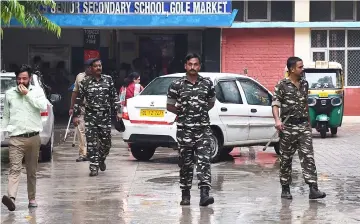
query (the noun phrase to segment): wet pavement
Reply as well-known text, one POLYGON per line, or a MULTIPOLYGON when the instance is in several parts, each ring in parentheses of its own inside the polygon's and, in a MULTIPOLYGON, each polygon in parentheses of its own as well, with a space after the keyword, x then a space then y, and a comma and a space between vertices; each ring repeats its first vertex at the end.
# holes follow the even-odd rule
MULTIPOLYGON (((17 200, 17 208, 15 212, 9 212, 5 207, 1 208, 1 223, 56 223, 63 224, 72 223, 81 224, 90 223, 143 224, 160 223, 173 224, 210 223, 360 223, 360 124, 356 125, 346 125, 340 129, 337 137, 320 138, 318 133, 314 133, 315 158, 317 165, 320 189, 326 192, 328 196, 324 199, 316 201, 308 201, 308 189, 303 180, 297 155, 293 165, 293 183, 291 187, 294 200, 280 200, 280 188, 278 174, 279 165, 278 160, 272 148, 263 153, 260 147, 245 147, 234 149, 230 156, 223 158, 223 161, 212 166, 213 186, 212 193, 216 203, 206 208, 199 208, 199 193, 196 176, 194 179, 190 206, 181 207, 179 203, 181 196, 178 181, 177 153, 170 149, 159 149, 150 162, 137 162, 121 140, 120 133, 114 132, 114 145, 107 160, 107 170, 96 177, 89 177, 88 162, 76 163, 77 149, 71 146, 72 138, 70 137, 67 142, 56 147, 52 163, 40 163, 38 175, 37 194, 38 208, 31 210, 27 209, 26 176, 22 175, 17 200)), ((2 162, 1 177, 1 194, 6 193, 8 164, 2 162)))

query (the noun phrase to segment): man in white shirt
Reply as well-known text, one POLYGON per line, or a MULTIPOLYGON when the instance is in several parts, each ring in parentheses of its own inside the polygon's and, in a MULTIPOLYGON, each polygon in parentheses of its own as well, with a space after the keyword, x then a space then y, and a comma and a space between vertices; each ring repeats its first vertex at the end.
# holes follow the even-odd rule
POLYGON ((47 109, 47 100, 43 90, 41 88, 30 85, 31 69, 30 65, 22 65, 15 73, 16 76, 17 86, 6 91, 5 98, 2 124, 2 128, 7 131, 10 137, 9 144, 9 151, 10 167, 8 179, 8 195, 4 195, 1 202, 11 211, 15 211, 15 201, 18 189, 22 166, 22 161, 25 156, 27 179, 27 184, 29 207, 38 207, 35 199, 36 193, 36 176, 39 153, 41 143, 39 134, 43 129, 40 112, 47 109))

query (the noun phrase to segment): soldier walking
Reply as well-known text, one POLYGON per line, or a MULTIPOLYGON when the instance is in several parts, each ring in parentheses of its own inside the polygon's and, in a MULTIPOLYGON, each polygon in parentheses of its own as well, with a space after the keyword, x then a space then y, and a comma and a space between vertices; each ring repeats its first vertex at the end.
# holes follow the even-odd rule
POLYGON ((79 86, 79 90, 74 107, 74 115, 73 122, 76 127, 79 123, 79 116, 81 113, 81 106, 85 98, 86 101, 84 121, 85 119, 87 150, 90 161, 90 176, 97 176, 99 167, 102 172, 106 170, 105 160, 109 152, 111 145, 111 115, 116 113, 117 120, 121 119, 121 115, 118 112, 118 106, 116 102, 118 98, 114 83, 110 76, 102 74, 102 64, 100 59, 92 59, 89 64, 90 66, 91 76, 88 76, 81 81, 79 86))
POLYGON ((201 60, 199 55, 190 53, 185 57, 185 64, 186 76, 173 82, 168 89, 167 98, 167 110, 178 116, 177 125, 177 139, 180 151, 180 187, 182 190, 182 200, 179 205, 190 205, 190 191, 192 184, 194 165, 194 155, 196 158, 196 171, 199 182, 198 186, 200 189, 200 206, 207 206, 214 203, 214 198, 209 196, 209 191, 211 188, 211 164, 210 160, 211 150, 211 137, 212 131, 210 127, 210 121, 208 111, 214 106, 215 100, 215 90, 211 80, 203 77, 198 74, 201 68, 201 60))
POLYGON ((308 82, 304 79, 302 79, 303 71, 303 61, 297 57, 290 57, 287 61, 287 67, 289 72, 289 76, 278 83, 275 87, 272 104, 273 110, 273 114, 275 121, 275 127, 280 133, 280 182, 282 186, 282 190, 281 197, 287 199, 292 199, 289 186, 292 181, 291 177, 292 169, 292 162, 293 156, 297 150, 301 164, 303 176, 310 189, 309 198, 314 199, 327 197, 325 193, 319 191, 317 183, 317 173, 314 158, 314 154, 312 140, 312 132, 309 120, 308 107, 307 103, 308 97, 308 82), (282 123, 288 115, 290 116, 285 125, 282 123), (281 110, 281 114, 279 117, 279 107, 281 110))

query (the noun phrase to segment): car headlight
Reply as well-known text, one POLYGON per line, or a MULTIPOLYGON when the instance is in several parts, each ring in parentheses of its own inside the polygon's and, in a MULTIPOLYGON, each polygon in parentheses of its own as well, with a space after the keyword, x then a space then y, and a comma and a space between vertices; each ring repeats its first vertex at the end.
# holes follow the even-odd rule
POLYGON ((311 106, 315 106, 316 104, 316 98, 310 97, 308 99, 308 105, 311 106))
POLYGON ((331 99, 331 102, 332 106, 338 106, 342 104, 342 99, 339 97, 335 97, 331 99))

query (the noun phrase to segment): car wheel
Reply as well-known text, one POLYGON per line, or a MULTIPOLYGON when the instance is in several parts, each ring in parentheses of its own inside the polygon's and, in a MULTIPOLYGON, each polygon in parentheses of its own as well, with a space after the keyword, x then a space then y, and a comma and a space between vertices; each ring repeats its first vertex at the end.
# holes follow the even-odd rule
POLYGON ((131 144, 131 148, 130 149, 133 156, 135 158, 140 161, 147 161, 151 159, 155 152, 156 148, 156 147, 143 146, 139 145, 131 144))
POLYGON ((221 152, 219 144, 219 140, 216 134, 217 133, 213 131, 213 133, 210 138, 211 138, 211 145, 210 143, 211 149, 211 155, 210 159, 212 163, 215 163, 219 161, 220 160, 220 156, 221 152))
POLYGON ((280 155, 280 144, 278 141, 276 144, 275 142, 273 146, 275 151, 277 155, 280 155))
POLYGON ((40 156, 40 161, 44 162, 48 162, 51 161, 52 157, 53 148, 54 144, 54 131, 53 131, 49 140, 47 144, 45 145, 41 145, 40 149, 41 153, 40 151, 41 158, 40 156))

